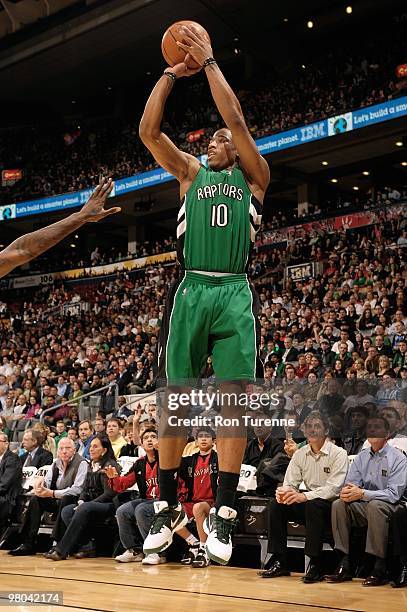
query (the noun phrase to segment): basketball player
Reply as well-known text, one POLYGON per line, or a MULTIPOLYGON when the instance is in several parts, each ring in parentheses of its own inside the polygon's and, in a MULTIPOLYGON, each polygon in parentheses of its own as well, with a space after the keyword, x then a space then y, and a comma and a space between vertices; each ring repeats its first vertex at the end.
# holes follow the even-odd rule
POLYGON ((115 185, 111 179, 103 179, 99 184, 81 210, 74 213, 62 220, 33 232, 21 236, 0 252, 0 278, 6 275, 14 269, 34 259, 58 243, 71 233, 89 222, 96 222, 110 215, 120 212, 121 207, 114 207, 107 210, 104 207, 106 200, 115 185))
MULTIPOLYGON (((208 354, 212 353, 214 371, 224 393, 241 393, 245 383, 256 377, 256 319, 253 303, 256 298, 247 279, 246 271, 252 245, 261 222, 262 201, 270 179, 268 163, 260 155, 246 125, 239 102, 213 57, 210 43, 195 30, 184 28, 184 41, 178 45, 201 66, 207 78, 215 104, 226 125, 214 134, 208 146, 208 167, 203 167, 196 158, 179 150, 160 128, 166 101, 177 79, 195 74, 184 62, 165 70, 148 99, 139 129, 141 139, 159 164, 176 177, 180 184, 181 207, 177 218, 178 260, 182 269, 180 277, 169 291, 161 332, 159 362, 170 389, 181 381, 196 380, 208 354)), ((228 563, 232 550, 231 535, 236 516, 234 502, 246 440, 245 428, 239 427, 237 431, 217 430, 217 447, 219 458, 219 481, 215 506, 211 511, 205 525, 209 533, 206 545, 209 558, 221 564, 228 563)), ((155 518, 144 544, 144 553, 160 552, 171 544, 174 532, 185 526, 187 518, 177 499, 177 472, 185 442, 184 430, 169 433, 168 412, 164 406, 165 412, 160 420, 160 501, 155 503, 155 518)), ((237 413, 236 405, 227 404, 221 407, 222 415, 228 418, 237 413)))

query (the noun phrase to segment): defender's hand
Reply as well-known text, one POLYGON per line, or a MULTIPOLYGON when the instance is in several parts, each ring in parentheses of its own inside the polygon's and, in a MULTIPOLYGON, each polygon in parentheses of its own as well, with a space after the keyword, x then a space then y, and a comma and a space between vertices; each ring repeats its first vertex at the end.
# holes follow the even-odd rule
POLYGON ((206 59, 213 57, 213 53, 211 45, 207 38, 202 35, 194 26, 188 27, 184 25, 181 29, 187 43, 187 44, 177 41, 177 45, 182 49, 191 55, 191 56, 201 67, 206 59))
POLYGON ((121 207, 115 207, 108 209, 104 208, 107 199, 113 188, 114 184, 111 178, 103 178, 88 200, 79 212, 79 215, 84 217, 87 222, 96 222, 106 217, 121 211, 121 207))

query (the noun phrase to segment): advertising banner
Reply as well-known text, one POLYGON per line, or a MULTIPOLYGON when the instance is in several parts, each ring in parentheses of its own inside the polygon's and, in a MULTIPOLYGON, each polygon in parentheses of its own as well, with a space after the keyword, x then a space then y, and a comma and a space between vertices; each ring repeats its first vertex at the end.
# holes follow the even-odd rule
MULTIPOLYGON (((334 116, 311 124, 266 136, 256 140, 257 149, 264 155, 338 135, 381 122, 402 117, 407 115, 407 95, 390 101, 334 116)), ((32 215, 58 211, 83 206, 93 190, 88 189, 78 192, 65 194, 12 204, 4 208, 6 212, 0 213, 0 221, 32 215)), ((147 172, 142 172, 132 176, 115 181, 115 187, 110 197, 118 196, 148 187, 174 180, 173 176, 161 168, 158 168, 147 172)), ((207 156, 203 155, 198 157, 202 164, 206 164, 207 156)), ((199 130, 193 133, 198 134, 199 130)))

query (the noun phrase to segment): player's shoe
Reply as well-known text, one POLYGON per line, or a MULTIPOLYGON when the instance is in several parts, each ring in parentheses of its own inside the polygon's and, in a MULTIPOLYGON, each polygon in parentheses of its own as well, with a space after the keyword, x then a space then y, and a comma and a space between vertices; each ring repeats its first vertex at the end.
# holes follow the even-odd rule
POLYGON ((131 550, 133 549, 129 549, 124 551, 125 552, 120 555, 116 556, 115 559, 116 561, 121 563, 140 562, 142 561, 144 557, 143 553, 136 551, 131 550))
POLYGON ((181 504, 174 506, 169 506, 166 501, 154 502, 154 509, 155 513, 150 530, 144 542, 143 549, 144 553, 148 555, 161 552, 170 546, 172 542, 174 532, 178 531, 187 524, 188 519, 181 504))
POLYGON ((236 523, 237 512, 233 509, 226 506, 221 506, 217 513, 214 507, 211 510, 203 525, 204 530, 208 537, 206 544, 206 549, 209 559, 225 566, 229 562, 232 552, 232 534, 233 528, 236 523))
POLYGON ((194 560, 195 560, 200 549, 198 544, 190 546, 189 546, 181 560, 181 564, 184 565, 192 565, 194 560))
POLYGON ((144 565, 155 565, 167 563, 167 561, 166 557, 154 553, 152 554, 147 555, 143 558, 142 563, 144 565))
POLYGON ((210 565, 210 559, 209 559, 205 548, 199 548, 198 552, 195 558, 192 562, 192 566, 194 567, 201 568, 206 567, 210 565))

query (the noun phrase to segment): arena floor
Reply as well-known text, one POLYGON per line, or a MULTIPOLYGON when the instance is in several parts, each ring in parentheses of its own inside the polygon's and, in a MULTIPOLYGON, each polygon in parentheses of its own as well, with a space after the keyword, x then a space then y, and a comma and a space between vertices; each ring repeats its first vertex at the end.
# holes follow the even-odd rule
MULTIPOLYGON (((258 577, 255 570, 247 569, 211 567, 199 571, 173 564, 156 567, 147 567, 136 564, 119 565, 108 559, 71 560, 55 563, 38 556, 15 559, 0 551, 0 591, 63 591, 63 610, 89 610, 97 612, 125 611, 168 612, 239 612, 246 609, 255 612, 266 611, 306 611, 382 612, 386 610, 398 611, 407 610, 407 589, 397 590, 387 587, 369 589, 362 587, 359 580, 343 585, 304 585, 297 576, 267 581, 258 577)), ((6 606, 3 593, 0 605, 4 609, 27 611, 34 608, 25 606, 6 606)), ((41 609, 52 611, 58 607, 45 605, 41 609)))

